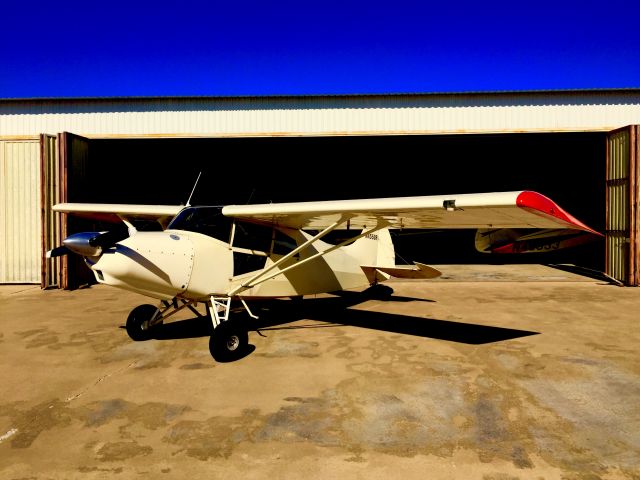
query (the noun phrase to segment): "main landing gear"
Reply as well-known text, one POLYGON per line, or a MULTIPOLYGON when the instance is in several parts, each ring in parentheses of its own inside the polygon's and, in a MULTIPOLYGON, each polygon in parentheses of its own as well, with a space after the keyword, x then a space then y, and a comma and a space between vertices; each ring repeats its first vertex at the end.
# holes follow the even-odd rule
MULTIPOLYGON (((215 360, 222 362, 227 362, 239 359, 245 354, 248 346, 248 334, 247 330, 241 323, 241 319, 236 318, 230 319, 229 317, 232 310, 231 297, 216 297, 212 296, 209 303, 206 304, 208 314, 211 319, 213 329, 209 344, 211 353, 215 360)), ((258 317, 252 314, 248 306, 244 300, 240 300, 242 306, 250 317, 257 319, 258 317)))
POLYGON ((241 358, 244 354, 248 346, 248 331, 242 326, 238 320, 231 320, 223 323, 216 328, 212 333, 209 344, 210 351, 215 360, 222 362, 229 362, 241 358))
MULTIPOLYGON (((126 330, 131 339, 135 341, 144 341, 153 338, 155 329, 170 317, 184 308, 188 308, 199 317, 210 319, 212 326, 210 341, 210 350, 215 360, 222 362, 227 362, 239 359, 246 353, 248 345, 248 333, 246 328, 242 325, 241 318, 229 319, 232 308, 231 297, 210 297, 210 301, 206 302, 207 316, 203 315, 194 308, 197 302, 193 300, 187 300, 174 298, 171 302, 163 301, 157 307, 149 304, 141 305, 133 309, 128 316, 126 324, 126 330)), ((259 318, 252 314, 244 300, 240 300, 241 305, 249 316, 253 318, 259 318)))

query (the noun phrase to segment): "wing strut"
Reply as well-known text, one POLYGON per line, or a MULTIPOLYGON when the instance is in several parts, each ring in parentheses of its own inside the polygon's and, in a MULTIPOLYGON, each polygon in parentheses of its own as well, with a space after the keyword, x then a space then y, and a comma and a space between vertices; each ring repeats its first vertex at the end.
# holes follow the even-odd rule
POLYGON ((385 222, 380 222, 374 227, 367 230, 363 230, 359 235, 348 239, 323 251, 317 253, 296 263, 265 277, 265 275, 281 265, 298 253, 307 248, 333 230, 350 220, 350 216, 344 215, 339 221, 332 224, 328 227, 290 252, 268 267, 237 287, 230 291, 227 295, 232 296, 256 286, 277 276, 287 272, 317 258, 325 255, 349 243, 387 226, 385 222))
POLYGON ((316 235, 293 250, 270 266, 249 279, 247 282, 243 283, 231 291, 226 295, 232 296, 240 292, 253 287, 258 283, 252 284, 258 279, 279 266, 284 262, 291 258, 301 251, 305 249, 348 220, 343 214, 340 220, 330 225, 316 235))

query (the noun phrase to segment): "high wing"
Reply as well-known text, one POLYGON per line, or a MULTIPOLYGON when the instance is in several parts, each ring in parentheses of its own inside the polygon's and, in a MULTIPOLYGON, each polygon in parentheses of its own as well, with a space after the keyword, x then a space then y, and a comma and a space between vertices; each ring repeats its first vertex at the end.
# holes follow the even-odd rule
MULTIPOLYGON (((503 192, 347 200, 225 206, 221 212, 226 216, 252 222, 306 230, 318 230, 330 227, 338 229, 366 229, 378 226, 413 229, 514 228, 568 228, 598 233, 574 217, 544 195, 531 191, 503 192)), ((184 206, 164 205, 61 203, 52 207, 56 211, 107 221, 124 221, 128 223, 136 219, 155 220, 164 225, 182 210, 184 206)))
POLYGON ((184 208, 183 206, 161 205, 119 204, 66 203, 63 203, 53 206, 53 211, 64 213, 71 213, 77 216, 85 217, 101 221, 114 222, 124 221, 125 223, 130 224, 136 220, 158 221, 164 227, 176 215, 184 208))
POLYGON ((485 228, 570 228, 597 233, 545 196, 533 191, 516 191, 488 193, 384 198, 271 204, 233 205, 224 207, 221 212, 226 216, 244 220, 298 229, 317 230, 328 228, 341 228, 366 229, 384 225, 393 228, 425 229, 434 228, 444 229, 485 228))

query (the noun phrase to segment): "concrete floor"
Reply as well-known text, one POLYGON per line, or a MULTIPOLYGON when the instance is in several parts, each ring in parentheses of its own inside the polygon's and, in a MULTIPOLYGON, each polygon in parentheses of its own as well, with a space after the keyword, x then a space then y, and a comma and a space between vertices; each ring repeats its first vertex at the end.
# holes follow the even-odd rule
POLYGON ((443 267, 444 280, 391 282, 393 296, 374 300, 355 295, 274 304, 263 313, 249 339, 255 349, 237 363, 216 363, 210 355, 206 325, 189 315, 159 331, 157 339, 133 343, 122 328, 129 310, 146 300, 140 296, 102 286, 76 291, 40 291, 36 286, 0 286, 0 479, 127 478, 147 475, 156 478, 336 478, 551 479, 640 478, 640 289, 621 288, 547 267, 530 265, 513 267, 443 267))

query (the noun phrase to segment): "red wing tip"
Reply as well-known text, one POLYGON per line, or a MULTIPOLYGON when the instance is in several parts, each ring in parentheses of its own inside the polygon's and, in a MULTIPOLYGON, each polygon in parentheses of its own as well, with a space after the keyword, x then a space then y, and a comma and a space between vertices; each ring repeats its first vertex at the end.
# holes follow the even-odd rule
POLYGON ((571 215, 550 199, 542 194, 532 191, 523 191, 517 196, 516 203, 517 207, 528 209, 540 214, 553 217, 566 223, 573 227, 592 233, 599 236, 603 236, 602 234, 594 230, 571 215))

